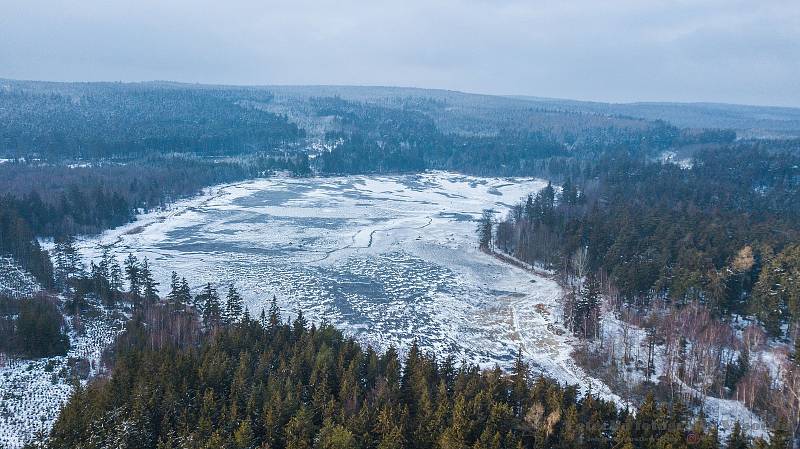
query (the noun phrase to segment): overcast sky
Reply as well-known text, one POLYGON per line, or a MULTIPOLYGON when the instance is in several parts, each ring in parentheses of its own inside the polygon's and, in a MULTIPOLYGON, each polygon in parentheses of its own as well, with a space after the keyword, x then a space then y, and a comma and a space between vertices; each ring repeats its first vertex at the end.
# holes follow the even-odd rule
POLYGON ((45 80, 171 80, 189 82, 236 84, 341 84, 431 87, 495 94, 516 94, 607 101, 701 101, 800 106, 800 0, 369 0, 294 0, 278 2, 263 0, 0 0, 0 77, 45 80))

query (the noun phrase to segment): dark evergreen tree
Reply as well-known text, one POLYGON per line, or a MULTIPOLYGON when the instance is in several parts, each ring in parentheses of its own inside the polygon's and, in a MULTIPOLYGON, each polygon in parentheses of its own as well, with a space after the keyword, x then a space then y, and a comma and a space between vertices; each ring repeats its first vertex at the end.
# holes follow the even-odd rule
POLYGON ((279 325, 281 317, 280 312, 275 295, 274 294, 270 303, 269 312, 268 325, 270 329, 275 329, 279 325))
POLYGON ((141 274, 139 263, 138 259, 130 252, 125 261, 125 270, 126 278, 129 284, 129 293, 135 298, 140 297, 142 293, 141 274))
POLYGON ((477 231, 479 239, 479 245, 482 250, 492 250, 493 226, 493 210, 485 209, 478 223, 477 231))
POLYGON ((153 303, 159 300, 158 291, 157 287, 158 283, 154 279, 152 275, 147 257, 145 257, 142 262, 139 268, 139 276, 142 289, 143 299, 148 303, 153 303))
POLYGON ((170 279, 170 290, 167 295, 167 299, 175 303, 179 303, 181 294, 180 293, 180 279, 176 271, 172 271, 170 279))
POLYGON ((226 298, 225 313, 225 320, 229 323, 234 323, 240 320, 244 311, 243 300, 241 296, 235 288, 233 284, 230 284, 226 298))
POLYGON ((218 293, 211 283, 207 283, 203 290, 195 299, 195 303, 202 312, 203 323, 207 326, 216 326, 221 324, 223 311, 218 293))
POLYGON ((749 446, 746 435, 742 431, 741 424, 737 421, 734 426, 734 428, 729 437, 727 441, 726 449, 747 449, 749 446))

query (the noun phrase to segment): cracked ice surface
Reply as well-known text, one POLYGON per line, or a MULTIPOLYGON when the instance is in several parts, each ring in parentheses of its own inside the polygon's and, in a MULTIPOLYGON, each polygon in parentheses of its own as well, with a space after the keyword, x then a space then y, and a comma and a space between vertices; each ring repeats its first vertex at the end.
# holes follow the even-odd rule
POLYGON ((496 363, 509 368, 519 346, 534 365, 558 380, 591 388, 594 393, 620 401, 601 383, 588 377, 569 356, 572 347, 557 321, 561 290, 555 281, 500 262, 476 249, 475 222, 485 207, 503 213, 521 198, 544 187, 545 181, 535 179, 479 178, 444 172, 429 172, 424 174, 395 176, 360 176, 296 179, 284 178, 262 179, 211 188, 205 195, 176 204, 168 211, 143 215, 137 222, 82 242, 85 255, 98 258, 101 245, 112 245, 121 260, 128 251, 148 257, 164 294, 172 269, 186 277, 195 291, 207 282, 215 283, 223 296, 229 282, 233 282, 245 298, 251 314, 258 314, 275 294, 286 318, 301 310, 310 320, 330 322, 361 342, 383 349, 394 344, 402 353, 415 338, 423 348, 488 367, 496 363))

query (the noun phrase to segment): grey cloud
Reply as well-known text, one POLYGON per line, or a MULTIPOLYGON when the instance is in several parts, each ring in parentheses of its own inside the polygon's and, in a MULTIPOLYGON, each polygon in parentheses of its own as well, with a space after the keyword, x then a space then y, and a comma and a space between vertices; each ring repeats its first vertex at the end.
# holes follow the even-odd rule
POLYGON ((402 1, 308 0, 286 1, 233 0, 229 1, 191 0, 0 0, 0 77, 63 80, 124 80, 170 79, 180 81, 237 84, 373 84, 446 88, 498 94, 520 94, 614 101, 674 100, 735 102, 800 106, 800 3, 795 0, 528 0, 406 0, 402 1))

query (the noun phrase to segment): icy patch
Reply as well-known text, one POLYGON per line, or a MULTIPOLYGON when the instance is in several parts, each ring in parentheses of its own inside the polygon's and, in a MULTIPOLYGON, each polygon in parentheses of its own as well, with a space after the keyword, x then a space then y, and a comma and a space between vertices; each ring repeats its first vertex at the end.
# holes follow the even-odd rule
POLYGON ((659 157, 660 162, 665 164, 667 163, 676 165, 683 169, 691 169, 693 166, 693 159, 688 157, 686 158, 679 158, 676 152, 672 151, 663 151, 659 157))

